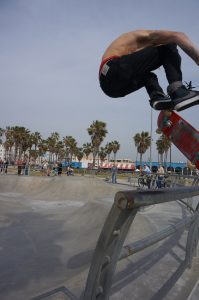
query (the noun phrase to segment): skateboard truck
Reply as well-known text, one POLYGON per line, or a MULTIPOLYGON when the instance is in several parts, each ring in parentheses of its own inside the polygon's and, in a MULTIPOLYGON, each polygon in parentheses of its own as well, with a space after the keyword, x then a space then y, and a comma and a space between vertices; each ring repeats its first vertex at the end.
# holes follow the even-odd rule
POLYGON ((166 128, 167 127, 171 127, 172 125, 172 121, 168 120, 165 120, 164 124, 166 128))
POLYGON ((168 118, 171 116, 172 112, 173 111, 168 110, 164 110, 163 113, 164 113, 163 126, 162 128, 161 128, 157 128, 156 131, 157 134, 161 134, 162 133, 162 129, 163 127, 168 127, 169 129, 172 125, 172 120, 171 122, 168 118))

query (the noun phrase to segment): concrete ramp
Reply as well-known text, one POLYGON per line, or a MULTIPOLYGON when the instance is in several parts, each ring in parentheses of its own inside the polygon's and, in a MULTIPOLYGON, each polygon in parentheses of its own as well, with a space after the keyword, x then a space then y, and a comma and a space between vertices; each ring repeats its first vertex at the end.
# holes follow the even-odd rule
MULTIPOLYGON (((95 246, 102 227, 110 209, 117 191, 133 188, 127 185, 111 184, 93 177, 68 176, 58 177, 38 177, 10 175, 0 177, 0 271, 0 300, 7 300, 13 299, 18 300, 43 299, 47 300, 80 299, 86 282, 88 271, 95 246)), ((167 274, 177 266, 180 255, 184 256, 183 247, 183 241, 187 235, 183 233, 179 233, 175 238, 167 240, 159 244, 159 251, 154 252, 152 247, 144 252, 118 263, 118 267, 112 292, 111 299, 147 299, 160 300, 152 297, 161 286, 161 279, 164 281, 167 274), (179 247, 176 256, 171 251, 172 247, 179 247), (132 265, 137 269, 132 273, 132 265), (160 263, 162 257, 166 258, 160 263)), ((176 218, 181 218, 185 212, 176 204, 166 204, 166 209, 161 206, 155 206, 139 213, 136 217, 133 228, 129 232, 126 243, 142 238, 164 226, 166 222, 174 223, 176 218)), ((197 269, 193 273, 185 274, 184 281, 186 288, 189 280, 188 294, 196 282, 197 269)), ((176 299, 179 295, 183 296, 183 281, 177 284, 178 294, 175 289, 176 298, 172 294, 166 299, 176 299)))
POLYGON ((0 192, 3 193, 19 193, 23 196, 27 196, 30 198, 40 198, 49 200, 66 199, 80 200, 85 202, 100 199, 104 197, 112 197, 117 190, 122 188, 121 186, 113 185, 108 184, 101 180, 91 177, 78 176, 48 177, 40 176, 42 177, 20 176, 16 176, 11 175, 7 176, 0 176, 0 192))

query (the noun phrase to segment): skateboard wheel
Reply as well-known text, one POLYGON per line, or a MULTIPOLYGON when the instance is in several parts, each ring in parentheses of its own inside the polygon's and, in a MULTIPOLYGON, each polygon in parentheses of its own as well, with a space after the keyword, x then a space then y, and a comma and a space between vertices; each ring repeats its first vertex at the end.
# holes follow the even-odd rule
POLYGON ((163 131, 159 128, 157 128, 156 131, 157 134, 161 134, 162 132, 163 131))
POLYGON ((172 111, 166 110, 165 109, 164 114, 166 117, 170 117, 172 113, 172 111))
POLYGON ((184 124, 183 120, 179 120, 178 124, 183 126, 185 123, 184 124))

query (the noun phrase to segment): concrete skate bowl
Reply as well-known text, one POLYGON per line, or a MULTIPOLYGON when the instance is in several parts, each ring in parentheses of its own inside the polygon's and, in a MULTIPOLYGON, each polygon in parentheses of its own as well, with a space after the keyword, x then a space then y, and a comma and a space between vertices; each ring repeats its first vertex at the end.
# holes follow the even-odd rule
MULTIPOLYGON (((54 300, 67 299, 82 299, 91 262, 100 233, 114 201, 115 194, 119 191, 132 189, 132 187, 120 185, 113 185, 102 180, 86 177, 38 177, 9 175, 0 177, 0 238, 1 242, 0 249, 1 253, 0 260, 1 277, 0 284, 0 300, 13 299, 17 300, 42 299, 54 300)), ((118 264, 110 297, 112 299, 158 299, 158 292, 162 286, 167 289, 163 284, 167 278, 180 263, 185 253, 184 247, 187 234, 185 231, 178 231, 175 235, 159 243, 158 247, 152 246, 132 257, 122 260, 118 264)), ((141 240, 162 228, 168 223, 172 226, 180 219, 188 215, 187 211, 180 203, 174 202, 163 204, 148 206, 138 212, 125 240, 126 245, 133 241, 141 240)), ((189 286, 188 293, 195 283, 198 270, 195 262, 189 274, 183 273, 184 286, 189 286)), ((184 288, 181 282, 175 282, 177 287, 170 294, 171 299, 178 299, 173 297, 177 292, 177 296, 184 296, 184 288)), ((95 299, 106 299, 99 297, 95 299)))

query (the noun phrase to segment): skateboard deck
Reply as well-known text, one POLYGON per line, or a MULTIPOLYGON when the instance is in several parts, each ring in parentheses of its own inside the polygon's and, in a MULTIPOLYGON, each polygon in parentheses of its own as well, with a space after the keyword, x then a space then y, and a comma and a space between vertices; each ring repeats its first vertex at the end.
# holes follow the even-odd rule
POLYGON ((165 134, 168 138, 185 156, 188 160, 190 160, 199 170, 199 131, 197 130, 186 121, 179 115, 173 111, 161 111, 159 114, 157 123, 158 127, 158 131, 160 130, 161 132, 165 134))

